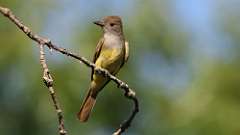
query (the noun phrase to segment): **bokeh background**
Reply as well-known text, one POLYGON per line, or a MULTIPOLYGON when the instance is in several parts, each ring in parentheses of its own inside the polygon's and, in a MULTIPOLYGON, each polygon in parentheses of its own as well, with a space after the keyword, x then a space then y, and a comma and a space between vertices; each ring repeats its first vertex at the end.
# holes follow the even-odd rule
MULTIPOLYGON (((55 43, 88 58, 92 59, 95 47, 103 31, 91 22, 107 15, 119 15, 123 18, 125 35, 130 44, 130 59, 117 76, 127 82, 129 86, 136 90, 140 103, 140 112, 135 119, 126 134, 131 135, 240 135, 240 18, 240 0, 234 0, 120 0, 106 0, 102 1, 96 0, 20 0, 0 0, 0 5, 8 7, 28 26, 35 32, 50 39, 55 43)), ((42 70, 39 63, 39 54, 37 44, 29 39, 6 18, 0 14, 0 135, 57 135, 57 118, 47 89, 42 82, 42 70)), ((78 121, 76 116, 90 81, 90 69, 77 61, 55 52, 51 53, 47 51, 47 62, 55 81, 55 88, 64 112, 66 127, 71 135, 104 135, 111 134, 130 113, 133 104, 123 97, 122 91, 118 89, 114 83, 109 83, 100 96, 88 123, 83 124, 78 121)))

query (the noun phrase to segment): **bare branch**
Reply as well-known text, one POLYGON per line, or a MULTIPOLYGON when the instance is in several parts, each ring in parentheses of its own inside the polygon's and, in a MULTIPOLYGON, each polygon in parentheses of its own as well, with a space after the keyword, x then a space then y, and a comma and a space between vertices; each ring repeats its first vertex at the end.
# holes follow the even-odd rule
POLYGON ((43 80, 46 86, 47 86, 51 96, 52 101, 54 105, 54 107, 57 113, 59 125, 59 135, 67 135, 67 132, 64 127, 64 122, 62 113, 62 109, 61 109, 58 101, 56 97, 54 88, 53 87, 53 79, 50 73, 46 63, 44 49, 44 47, 41 43, 40 46, 40 62, 42 66, 43 70, 43 80))
POLYGON ((112 75, 105 69, 101 68, 97 68, 94 63, 91 62, 84 57, 80 56, 76 54, 66 50, 66 49, 59 47, 51 42, 49 39, 41 37, 36 34, 35 34, 16 17, 10 10, 11 9, 5 8, 0 6, 0 12, 18 26, 18 28, 22 30, 28 37, 40 44, 48 46, 49 48, 78 60, 85 64, 87 66, 94 69, 96 72, 104 76, 109 78, 115 82, 118 86, 120 88, 125 92, 125 97, 132 100, 134 104, 134 108, 131 115, 127 120, 123 122, 114 134, 115 135, 119 135, 125 131, 130 125, 133 119, 139 110, 138 100, 134 91, 124 82, 112 75))

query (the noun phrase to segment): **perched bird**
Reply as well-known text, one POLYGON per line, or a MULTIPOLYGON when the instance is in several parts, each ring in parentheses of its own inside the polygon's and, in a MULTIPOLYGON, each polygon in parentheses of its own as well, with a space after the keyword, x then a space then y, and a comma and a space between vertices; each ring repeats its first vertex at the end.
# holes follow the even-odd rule
MULTIPOLYGON (((122 27, 122 22, 120 17, 116 16, 107 16, 102 19, 103 20, 97 21, 93 23, 101 27, 103 31, 103 36, 99 41, 96 47, 96 50, 94 55, 93 62, 95 63, 96 67, 100 67, 106 69, 113 75, 117 74, 120 69, 128 59, 129 55, 129 49, 128 42, 125 42, 125 40, 122 27)), ((86 97, 84 101, 78 114, 78 117, 81 122, 86 122, 88 119, 92 109, 93 108, 96 101, 96 99, 99 93, 110 80, 102 75, 98 74, 92 68, 91 81, 90 86, 86 97)))

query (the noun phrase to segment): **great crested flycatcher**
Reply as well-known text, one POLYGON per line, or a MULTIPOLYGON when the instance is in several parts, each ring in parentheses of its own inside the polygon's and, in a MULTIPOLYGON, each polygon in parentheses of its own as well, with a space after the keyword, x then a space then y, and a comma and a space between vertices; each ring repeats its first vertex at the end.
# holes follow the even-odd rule
MULTIPOLYGON (((99 26, 103 29, 103 36, 98 43, 96 47, 96 50, 94 55, 93 62, 95 63, 96 67, 100 67, 106 69, 113 75, 117 73, 127 60, 129 55, 129 51, 128 42, 125 42, 124 36, 122 28, 122 22, 120 17, 116 16, 107 16, 100 20, 93 23, 99 26)), ((96 101, 97 96, 99 93, 103 88, 110 80, 110 79, 98 74, 92 69, 91 79, 91 83, 86 97, 84 101, 78 114, 78 117, 81 122, 86 122, 88 119, 92 109, 96 101)))

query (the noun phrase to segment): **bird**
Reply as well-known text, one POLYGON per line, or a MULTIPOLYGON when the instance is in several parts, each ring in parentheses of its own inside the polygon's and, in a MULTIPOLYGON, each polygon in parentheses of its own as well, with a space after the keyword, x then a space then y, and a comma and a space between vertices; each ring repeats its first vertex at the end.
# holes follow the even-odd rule
MULTIPOLYGON (((125 41, 123 30, 123 26, 121 18, 118 16, 107 16, 105 17, 104 17, 100 20, 93 22, 95 24, 99 26, 100 26, 103 31, 103 35, 100 39, 96 47, 95 52, 93 59, 93 63, 95 64, 96 68, 103 68, 113 75, 116 75, 123 66, 127 61, 129 57, 129 46, 127 41, 125 41)), ((91 79, 90 85, 87 94, 77 115, 79 120, 82 122, 86 122, 87 121, 94 106, 96 102, 96 99, 99 93, 106 85, 111 80, 108 78, 103 76, 98 73, 92 68, 91 79)))

